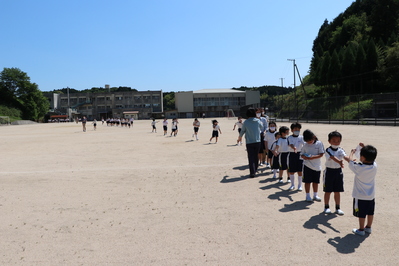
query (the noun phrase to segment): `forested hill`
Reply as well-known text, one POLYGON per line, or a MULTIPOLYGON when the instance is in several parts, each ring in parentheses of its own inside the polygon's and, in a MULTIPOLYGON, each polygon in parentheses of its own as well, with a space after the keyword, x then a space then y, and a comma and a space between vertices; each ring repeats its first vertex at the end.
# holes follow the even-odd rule
POLYGON ((342 13, 337 16, 332 22, 324 21, 313 44, 313 56, 309 73, 309 82, 322 87, 325 93, 332 95, 344 95, 364 93, 390 92, 398 91, 399 85, 399 33, 399 0, 357 0, 342 13))

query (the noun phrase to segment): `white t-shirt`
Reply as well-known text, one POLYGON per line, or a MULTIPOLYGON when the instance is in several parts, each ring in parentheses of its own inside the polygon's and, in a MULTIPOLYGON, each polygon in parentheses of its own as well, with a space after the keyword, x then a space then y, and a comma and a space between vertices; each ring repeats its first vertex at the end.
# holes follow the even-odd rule
POLYGON ((269 151, 270 150, 272 150, 272 144, 276 141, 275 136, 276 131, 272 132, 269 131, 271 130, 267 130, 264 138, 264 141, 267 141, 269 151))
POLYGON ((163 121, 163 126, 167 126, 168 125, 168 121, 166 120, 163 121))
POLYGON ((194 121, 193 126, 196 127, 200 127, 200 121, 194 121))
MULTIPOLYGON (((293 147, 296 147, 296 151, 299 152, 301 151, 303 146, 305 143, 302 135, 296 136, 291 135, 287 137, 288 143, 290 146, 291 144, 295 146, 293 147)), ((289 152, 294 152, 294 151, 289 145, 289 152)))
POLYGON ((373 200, 375 197, 375 179, 377 171, 377 165, 375 161, 373 164, 367 164, 357 163, 353 161, 349 161, 349 168, 355 173, 354 184, 352 195, 353 198, 363 200, 373 200))
POLYGON ((339 160, 343 160, 346 155, 345 151, 340 147, 335 150, 334 150, 331 146, 327 148, 325 154, 326 159, 326 163, 325 164, 326 168, 331 168, 336 169, 341 168, 340 164, 339 164, 330 158, 332 156, 336 157, 339 160))
POLYGON ((213 131, 218 131, 220 128, 220 126, 218 125, 214 126, 213 127, 213 131))
MULTIPOLYGON (((317 140, 313 144, 309 144, 305 142, 301 152, 301 155, 315 155, 324 154, 325 152, 323 144, 321 141, 317 140)), ((321 171, 321 160, 319 157, 318 159, 308 160, 303 160, 303 164, 309 168, 315 171, 321 171)))
POLYGON ((288 142, 287 138, 284 138, 280 137, 277 141, 277 145, 279 146, 278 151, 279 153, 288 152, 289 150, 288 142))
POLYGON ((236 127, 240 129, 241 127, 242 129, 242 124, 243 126, 242 122, 236 122, 235 125, 238 126, 236 127))

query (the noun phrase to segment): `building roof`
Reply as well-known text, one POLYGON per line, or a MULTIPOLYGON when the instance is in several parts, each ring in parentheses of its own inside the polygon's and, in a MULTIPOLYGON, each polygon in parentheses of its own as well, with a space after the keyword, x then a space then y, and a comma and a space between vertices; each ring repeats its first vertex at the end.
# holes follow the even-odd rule
POLYGON ((242 91, 234 89, 203 89, 201 90, 193 91, 194 94, 199 93, 203 94, 204 93, 210 94, 213 93, 245 93, 245 91, 242 91))

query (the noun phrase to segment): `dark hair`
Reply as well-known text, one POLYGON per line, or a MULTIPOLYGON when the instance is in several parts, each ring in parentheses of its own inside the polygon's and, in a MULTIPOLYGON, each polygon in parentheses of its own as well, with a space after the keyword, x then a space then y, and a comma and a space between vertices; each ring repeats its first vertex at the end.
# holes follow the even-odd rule
POLYGON ((276 127, 277 125, 275 121, 270 121, 269 124, 269 128, 270 126, 270 125, 274 124, 276 127))
POLYGON ((212 124, 218 123, 218 121, 216 120, 212 120, 212 124))
POLYGON ((300 123, 296 122, 294 123, 292 123, 290 127, 292 131, 294 128, 298 128, 301 129, 302 127, 300 123))
POLYGON ((281 135, 281 133, 277 131, 274 135, 276 137, 279 135, 281 135))
POLYGON ((311 130, 307 129, 303 132, 303 138, 305 142, 311 141, 314 137, 316 141, 317 139, 317 138, 313 132, 311 130))
POLYGON ((151 119, 154 121, 155 121, 155 119, 151 119))
POLYGON ((360 151, 360 155, 364 157, 365 158, 367 162, 374 162, 377 156, 377 150, 374 146, 370 145, 365 145, 360 151))
POLYGON ((239 115, 238 120, 243 118, 240 116, 239 115))
POLYGON ((247 109, 246 114, 247 117, 256 117, 256 112, 254 108, 251 107, 247 109))
POLYGON ((281 134, 286 132, 289 131, 289 128, 285 126, 283 126, 279 128, 279 133, 281 134))
POLYGON ((341 133, 340 133, 337 131, 332 131, 334 132, 330 132, 328 135, 328 141, 329 141, 334 137, 339 137, 340 139, 341 140, 342 140, 342 136, 341 133))

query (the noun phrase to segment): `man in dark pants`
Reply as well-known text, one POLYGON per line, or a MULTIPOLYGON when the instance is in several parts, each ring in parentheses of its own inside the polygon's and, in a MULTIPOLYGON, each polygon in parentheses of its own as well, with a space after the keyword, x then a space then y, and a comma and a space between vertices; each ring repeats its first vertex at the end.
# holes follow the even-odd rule
POLYGON ((248 118, 244 121, 239 137, 239 141, 242 141, 242 136, 245 134, 247 153, 249 165, 250 175, 251 178, 255 177, 258 167, 259 162, 258 159, 258 153, 260 148, 261 142, 260 133, 263 126, 260 120, 256 116, 256 110, 253 108, 248 108, 246 115, 248 118))

